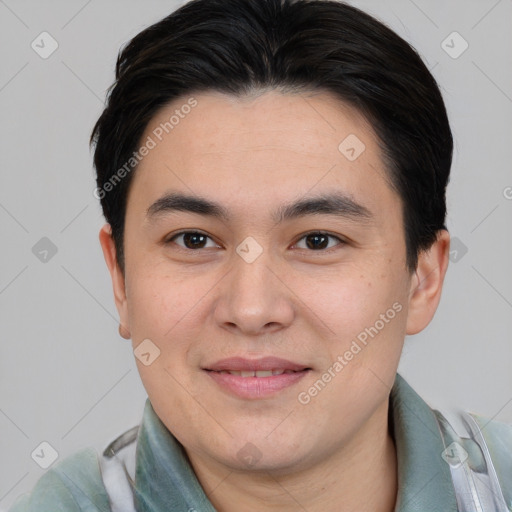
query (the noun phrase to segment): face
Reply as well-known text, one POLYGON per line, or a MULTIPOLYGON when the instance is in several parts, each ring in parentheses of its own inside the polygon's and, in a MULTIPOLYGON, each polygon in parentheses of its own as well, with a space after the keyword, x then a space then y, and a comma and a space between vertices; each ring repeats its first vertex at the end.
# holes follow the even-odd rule
MULTIPOLYGON (((100 237, 113 278, 116 301, 122 324, 130 331, 134 350, 145 340, 146 364, 136 359, 141 378, 156 413, 194 459, 238 470, 281 470, 306 468, 347 448, 359 438, 385 426, 389 391, 393 383, 405 335, 422 329, 433 315, 438 298, 428 274, 445 256, 421 259, 416 275, 407 269, 401 200, 389 184, 376 136, 361 114, 326 93, 302 95, 269 92, 243 99, 216 93, 204 93, 180 99, 159 112, 148 126, 142 140, 156 142, 136 170, 129 192, 125 225, 125 274, 123 278, 112 257, 113 245, 106 228, 100 237), (178 109, 180 114, 166 134, 162 127, 178 109)), ((444 275, 443 267, 433 275, 444 275)))

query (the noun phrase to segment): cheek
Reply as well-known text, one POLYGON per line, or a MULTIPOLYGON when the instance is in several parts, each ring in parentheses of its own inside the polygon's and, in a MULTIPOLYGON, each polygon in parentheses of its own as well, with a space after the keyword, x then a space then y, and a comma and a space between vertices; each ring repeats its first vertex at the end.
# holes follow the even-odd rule
POLYGON ((355 329, 366 327, 369 322, 373 323, 378 319, 380 314, 391 308, 394 302, 403 300, 403 288, 397 286, 393 276, 380 273, 357 272, 346 272, 334 273, 328 277, 304 279, 304 275, 298 278, 293 286, 305 307, 306 312, 309 308, 317 317, 325 323, 325 327, 332 331, 331 334, 351 333, 355 329))
POLYGON ((130 282, 127 290, 128 304, 132 334, 142 338, 153 337, 162 341, 176 329, 182 319, 193 314, 194 306, 200 299, 200 286, 178 280, 168 275, 163 275, 153 271, 149 272, 140 270, 131 275, 136 276, 130 282))
POLYGON ((320 337, 326 340, 325 348, 331 361, 336 361, 338 357, 346 354, 343 364, 348 366, 342 372, 347 376, 366 375, 369 367, 377 375, 382 375, 382 379, 387 382, 392 376, 398 363, 405 334, 407 289, 403 280, 390 270, 386 273, 381 271, 364 272, 358 271, 347 272, 321 281, 316 280, 317 285, 302 288, 302 298, 305 305, 315 314, 307 313, 316 327, 320 337))

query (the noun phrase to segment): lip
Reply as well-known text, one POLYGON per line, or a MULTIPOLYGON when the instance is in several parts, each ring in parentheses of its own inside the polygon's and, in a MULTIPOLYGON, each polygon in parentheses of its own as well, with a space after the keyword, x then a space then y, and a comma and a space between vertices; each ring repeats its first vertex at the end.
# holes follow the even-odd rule
POLYGON ((297 372, 308 368, 308 366, 283 359, 275 357, 267 357, 256 359, 249 359, 241 357, 232 357, 226 359, 220 360, 209 366, 203 369, 220 372, 225 370, 240 371, 262 371, 276 369, 288 370, 297 372))
POLYGON ((234 357, 221 360, 208 367, 203 369, 210 378, 225 391, 238 397, 251 400, 271 397, 281 391, 294 385, 307 375, 311 369, 305 365, 274 357, 267 357, 252 360, 241 357, 234 357), (261 377, 245 377, 219 372, 224 371, 269 371, 275 369, 292 371, 294 373, 284 373, 276 375, 261 377))

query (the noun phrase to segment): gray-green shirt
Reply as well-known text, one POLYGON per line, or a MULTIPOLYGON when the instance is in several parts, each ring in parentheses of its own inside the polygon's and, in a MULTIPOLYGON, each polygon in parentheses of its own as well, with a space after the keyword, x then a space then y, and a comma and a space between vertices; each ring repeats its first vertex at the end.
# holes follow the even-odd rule
MULTIPOLYGON (((9 512, 166 512, 170 511, 191 512, 216 512, 196 477, 183 448, 156 415, 148 398, 145 407, 141 425, 130 430, 110 445, 103 455, 98 455, 91 447, 73 454, 50 469, 40 478, 32 492, 19 498, 9 512)), ((445 421, 444 430, 439 424, 445 419, 425 403, 398 373, 390 395, 389 420, 398 458, 398 493, 395 512, 408 512, 505 511, 512 510, 512 427, 503 423, 487 422, 482 418, 472 415, 485 442, 483 448, 473 440, 457 437, 445 421), (491 488, 492 480, 486 480, 486 474, 494 464, 497 473, 489 502, 475 494, 479 485, 491 488), (492 455, 493 465, 480 453, 486 450, 492 455), (475 480, 477 485, 461 489, 470 479, 475 480), (458 488, 456 497, 454 482, 458 488)))

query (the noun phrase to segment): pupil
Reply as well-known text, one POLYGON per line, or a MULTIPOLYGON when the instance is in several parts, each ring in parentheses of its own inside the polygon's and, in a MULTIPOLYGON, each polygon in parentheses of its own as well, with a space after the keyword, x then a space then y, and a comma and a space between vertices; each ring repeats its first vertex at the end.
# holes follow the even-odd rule
POLYGON ((328 244, 328 238, 327 236, 322 234, 317 234, 319 235, 309 235, 307 238, 307 244, 310 249, 312 249, 325 248, 328 244), (322 239, 323 239, 323 243, 317 243, 322 239), (311 240, 314 240, 314 242, 310 243, 311 240))
POLYGON ((187 247, 192 246, 191 248, 197 248, 198 246, 203 247, 204 244, 206 240, 206 236, 201 234, 195 233, 188 233, 184 234, 184 242, 187 247))

